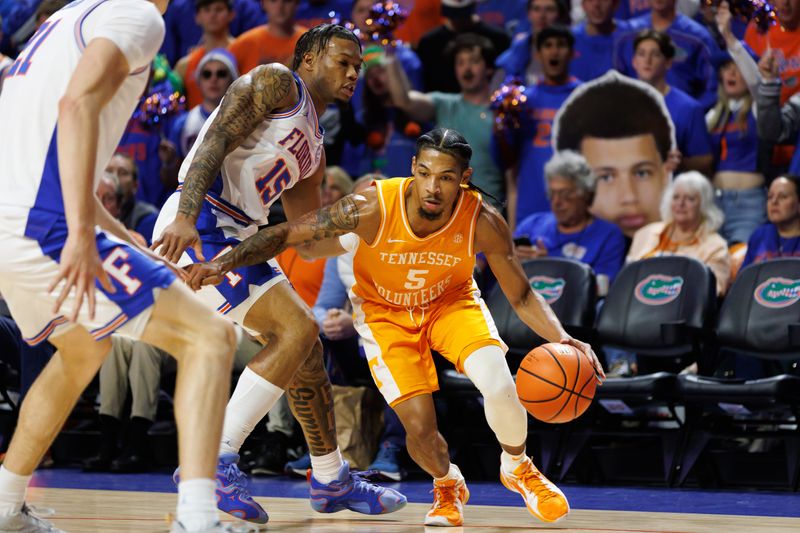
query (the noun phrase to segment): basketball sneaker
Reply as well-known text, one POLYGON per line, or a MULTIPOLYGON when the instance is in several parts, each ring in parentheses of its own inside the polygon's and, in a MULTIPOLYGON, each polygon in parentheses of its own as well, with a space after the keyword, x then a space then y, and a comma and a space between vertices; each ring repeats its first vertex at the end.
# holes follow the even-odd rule
POLYGON ((321 513, 333 513, 347 509, 360 513, 372 515, 391 513, 404 507, 407 502, 406 497, 397 491, 392 489, 376 485, 366 480, 361 472, 351 472, 347 461, 344 461, 337 479, 327 484, 320 483, 312 474, 309 479, 310 483, 310 495, 311 505, 314 510, 321 513))
POLYGON ((454 527, 463 525, 464 512, 463 508, 469 500, 469 492, 464 478, 461 476, 457 479, 440 482, 434 481, 433 487, 434 501, 432 506, 426 515, 424 523, 427 526, 433 526, 454 527))
MULTIPOLYGON (((217 521, 213 526, 199 531, 192 531, 191 533, 233 533, 239 530, 230 525, 224 525, 217 521)), ((174 521, 170 530, 170 533, 189 533, 189 532, 178 520, 174 521)))
POLYGON ((510 491, 520 493, 530 513, 545 522, 554 522, 565 516, 569 511, 569 504, 564 494, 537 469, 530 458, 526 457, 524 462, 515 468, 513 474, 509 474, 503 471, 501 466, 500 479, 503 485, 510 491))
MULTIPOLYGON (((268 516, 265 510, 258 503, 254 501, 247 488, 247 476, 238 469, 239 454, 228 453, 220 455, 218 462, 216 476, 216 487, 217 505, 219 509, 237 518, 251 522, 262 524, 268 522, 268 516)), ((176 485, 179 483, 179 469, 176 470, 172 478, 176 485)))
POLYGON ((48 522, 34 515, 26 504, 23 504, 21 512, 10 516, 0 517, 0 531, 4 532, 15 533, 65 533, 61 530, 56 528, 48 522))
POLYGON ((394 481, 400 481, 405 477, 405 473, 400 467, 398 457, 400 449, 388 442, 383 442, 375 459, 369 466, 367 470, 376 472, 381 477, 394 481))

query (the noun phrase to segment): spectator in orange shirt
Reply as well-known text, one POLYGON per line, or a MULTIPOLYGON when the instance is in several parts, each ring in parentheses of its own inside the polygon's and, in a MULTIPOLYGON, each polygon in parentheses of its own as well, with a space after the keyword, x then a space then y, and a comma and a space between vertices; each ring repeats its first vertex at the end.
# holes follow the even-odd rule
POLYGON ((235 40, 230 32, 230 25, 235 15, 231 0, 195 0, 196 15, 195 20, 203 31, 203 35, 197 47, 177 62, 174 71, 182 77, 186 89, 187 109, 191 109, 203 103, 203 97, 198 86, 196 72, 198 64, 207 52, 219 48, 227 48, 235 40))
POLYGON ((413 5, 406 20, 396 31, 395 36, 415 48, 421 37, 425 34, 444 23, 444 18, 441 14, 441 0, 416 0, 413 5))
POLYGON ((296 42, 307 29, 295 24, 295 15, 300 0, 262 0, 262 6, 267 14, 268 20, 267 24, 252 29, 239 36, 228 47, 235 57, 239 66, 240 71, 243 75, 259 65, 277 62, 290 66, 296 42))
POLYGON ((748 25, 745 36, 745 41, 758 55, 763 56, 769 48, 777 60, 779 73, 782 84, 780 104, 782 105, 794 94, 800 91, 800 0, 773 0, 779 24, 772 25, 765 34, 759 33, 753 22, 748 25))

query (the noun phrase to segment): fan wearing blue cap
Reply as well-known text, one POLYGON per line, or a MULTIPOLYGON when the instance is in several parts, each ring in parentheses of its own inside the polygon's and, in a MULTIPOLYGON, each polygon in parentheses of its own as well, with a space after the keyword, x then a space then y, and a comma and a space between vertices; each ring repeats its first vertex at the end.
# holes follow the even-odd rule
POLYGON ((713 58, 719 76, 718 99, 715 105, 706 115, 706 122, 715 152, 715 172, 713 176, 717 203, 726 217, 720 232, 730 245, 747 242, 753 231, 766 220, 766 194, 764 188, 765 179, 758 164, 758 136, 756 120, 756 107, 754 101, 758 84, 758 70, 752 50, 736 38, 731 29, 731 13, 727 2, 722 2, 717 10, 716 20, 719 31, 723 37, 727 50, 717 54, 713 58))

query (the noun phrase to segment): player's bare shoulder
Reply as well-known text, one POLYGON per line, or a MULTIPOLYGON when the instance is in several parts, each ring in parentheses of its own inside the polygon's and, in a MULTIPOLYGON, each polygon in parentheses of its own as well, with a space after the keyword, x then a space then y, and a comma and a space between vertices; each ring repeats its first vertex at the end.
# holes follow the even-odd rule
POLYGON ((282 64, 273 63, 258 66, 236 80, 229 88, 221 104, 220 112, 226 114, 237 113, 246 113, 252 118, 264 119, 271 114, 293 107, 299 99, 299 95, 292 72, 282 64))
POLYGON ((475 241, 475 252, 481 252, 502 251, 511 246, 511 239, 509 226, 500 212, 493 206, 485 201, 482 201, 481 209, 478 218, 474 237, 475 241))
POLYGON ((256 67, 247 74, 253 95, 255 105, 266 114, 277 112, 292 108, 299 100, 300 95, 292 71, 284 65, 279 63, 272 63, 256 67))

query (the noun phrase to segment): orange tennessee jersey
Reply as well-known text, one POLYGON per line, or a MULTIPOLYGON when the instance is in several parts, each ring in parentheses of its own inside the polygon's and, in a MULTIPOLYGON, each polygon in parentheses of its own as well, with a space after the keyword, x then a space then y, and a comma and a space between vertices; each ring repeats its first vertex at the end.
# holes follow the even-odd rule
POLYGON ((352 289, 354 295, 366 302, 402 309, 425 308, 447 294, 470 290, 473 285, 474 251, 473 246, 475 230, 481 207, 481 194, 463 186, 455 208, 448 222, 439 230, 423 238, 416 236, 411 229, 405 207, 405 194, 414 178, 395 178, 376 182, 382 214, 381 226, 373 243, 361 242, 356 249, 353 266, 355 284, 352 289))

